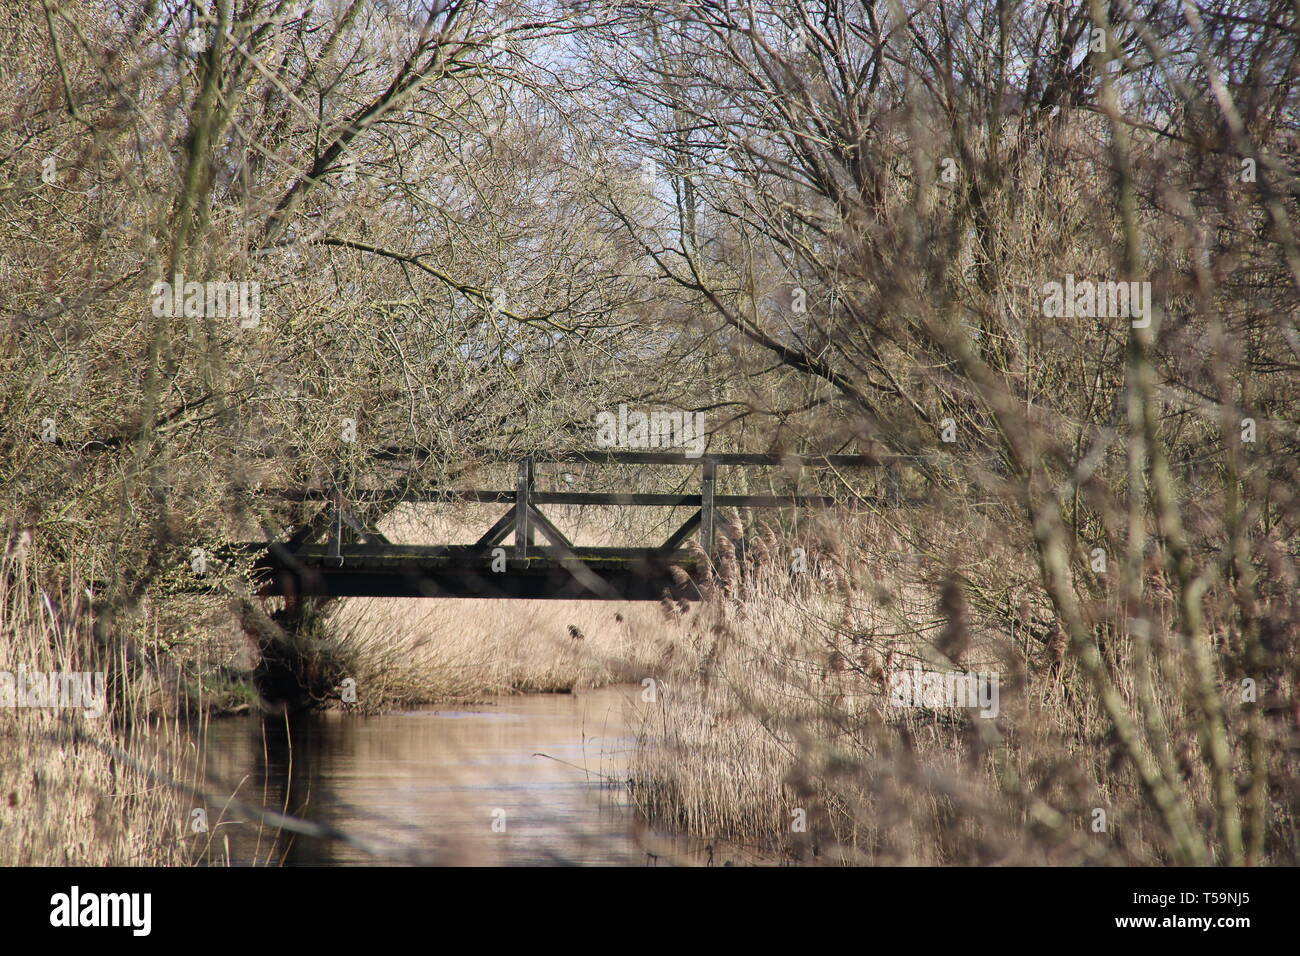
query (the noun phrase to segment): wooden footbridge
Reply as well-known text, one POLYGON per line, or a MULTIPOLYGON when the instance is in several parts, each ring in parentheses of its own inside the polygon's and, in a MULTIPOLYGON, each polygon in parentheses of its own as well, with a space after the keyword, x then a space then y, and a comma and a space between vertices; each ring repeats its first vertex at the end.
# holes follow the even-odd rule
POLYGON ((855 455, 807 456, 747 454, 707 454, 695 457, 666 452, 600 451, 518 454, 489 453, 488 461, 517 463, 517 486, 508 490, 354 491, 346 495, 337 490, 268 493, 285 500, 321 502, 321 514, 285 540, 241 545, 240 550, 260 555, 253 568, 264 596, 308 597, 439 597, 658 600, 666 593, 683 601, 697 599, 700 554, 712 554, 718 508, 831 508, 845 503, 829 496, 716 494, 718 468, 754 466, 833 468, 888 466, 892 477, 894 460, 855 455), (473 545, 397 545, 356 517, 361 503, 392 505, 407 502, 507 503, 509 508, 473 545), (546 505, 693 507, 697 510, 663 542, 653 547, 577 547, 539 509, 546 505), (666 465, 700 469, 699 494, 593 493, 538 490, 535 466, 554 463, 666 465), (689 537, 698 534, 700 549, 685 549, 689 537), (673 565, 687 573, 673 575, 673 565))

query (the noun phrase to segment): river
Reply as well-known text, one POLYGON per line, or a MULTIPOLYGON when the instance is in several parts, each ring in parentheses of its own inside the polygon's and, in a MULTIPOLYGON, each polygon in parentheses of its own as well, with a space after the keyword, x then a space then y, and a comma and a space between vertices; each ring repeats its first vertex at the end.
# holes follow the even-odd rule
POLYGON ((632 811, 625 783, 640 687, 621 686, 567 694, 506 696, 465 707, 433 707, 369 717, 330 711, 283 720, 233 716, 209 721, 202 734, 208 790, 336 829, 345 839, 285 834, 273 826, 243 820, 222 800, 211 799, 204 809, 208 829, 194 836, 209 861, 223 865, 306 865, 422 863, 457 865, 653 865, 669 862, 711 862, 709 850, 647 831, 632 811))

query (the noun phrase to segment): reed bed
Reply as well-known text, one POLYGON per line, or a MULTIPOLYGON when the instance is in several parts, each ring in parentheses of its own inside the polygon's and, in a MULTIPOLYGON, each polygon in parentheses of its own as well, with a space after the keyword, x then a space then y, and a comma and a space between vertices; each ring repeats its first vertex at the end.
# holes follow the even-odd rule
POLYGON ((108 651, 93 637, 94 619, 84 590, 74 580, 57 589, 41 588, 30 571, 26 554, 10 552, 0 563, 0 671, 16 675, 20 672, 105 672, 105 709, 100 716, 88 716, 86 710, 54 707, 2 707, 0 715, 0 866, 86 866, 177 865, 194 858, 185 824, 190 803, 175 781, 192 778, 192 754, 185 744, 183 716, 174 710, 170 718, 150 717, 158 682, 142 676, 149 672, 145 663, 122 650, 108 651))
POLYGON ((380 599, 360 599, 345 601, 329 619, 335 651, 358 688, 357 706, 368 713, 424 702, 466 701, 499 694, 563 692, 638 681, 658 671, 663 657, 671 655, 675 642, 656 605, 607 602, 380 599))
MULTIPOLYGON (((780 561, 751 557, 739 571, 732 544, 722 541, 713 595, 675 646, 674 677, 644 718, 631 771, 634 799, 650 822, 699 837, 805 862, 888 865, 1156 865, 1173 858, 1172 839, 1141 781, 1125 757, 1088 681, 1056 643, 988 624, 986 615, 956 606, 941 577, 927 590, 913 557, 889 552, 888 536, 867 523, 854 540, 851 528, 801 581, 780 561), (888 695, 888 676, 916 662, 928 670, 997 673, 1000 679, 999 715, 987 719, 971 709, 895 706, 888 695)), ((1107 667, 1126 703, 1153 732, 1153 752, 1176 765, 1186 797, 1212 847, 1216 841, 1212 779, 1199 755, 1197 719, 1186 662, 1166 646, 1157 651, 1143 635, 1120 632, 1108 646, 1107 667)), ((1274 727, 1278 744, 1270 766, 1274 787, 1264 863, 1295 863, 1295 732, 1284 714, 1274 727)), ((1231 704, 1236 687, 1221 675, 1218 689, 1231 704)), ((1233 708, 1234 731, 1242 725, 1241 708, 1233 708)), ((1244 742, 1234 738, 1240 769, 1244 742)))

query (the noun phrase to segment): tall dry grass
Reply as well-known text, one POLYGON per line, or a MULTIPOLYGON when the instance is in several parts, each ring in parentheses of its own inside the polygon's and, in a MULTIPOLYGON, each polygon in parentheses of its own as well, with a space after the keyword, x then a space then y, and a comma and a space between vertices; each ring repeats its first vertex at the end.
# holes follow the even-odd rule
POLYGON ((171 718, 145 716, 156 709, 157 682, 146 677, 150 669, 120 644, 112 651, 94 640, 94 620, 85 591, 74 577, 61 588, 41 587, 30 567, 24 541, 0 561, 0 671, 106 672, 105 713, 95 718, 78 709, 0 707, 0 866, 27 865, 125 866, 183 864, 193 859, 186 826, 189 803, 175 783, 192 775, 182 719, 174 710, 171 718))
POLYGON ((676 652, 681 628, 665 620, 660 605, 625 602, 359 599, 344 602, 330 617, 330 639, 337 672, 357 681, 357 707, 369 713, 420 703, 470 700, 498 694, 562 692, 639 681, 661 672, 676 652))
MULTIPOLYGON (((928 588, 917 573, 917 555, 892 551, 879 523, 844 524, 837 549, 799 586, 781 561, 756 561, 727 594, 723 580, 675 645, 674 673, 645 715, 631 771, 635 801, 650 821, 710 840, 814 862, 890 865, 1162 864, 1172 859, 1172 838, 1123 752, 1090 685, 1058 641, 1033 637, 1030 615, 1022 628, 991 626, 988 616, 960 603, 942 577, 928 588), (989 720, 970 710, 894 706, 887 697, 887 675, 916 661, 929 670, 998 673, 1000 714, 989 720)), ((1127 705, 1156 733, 1156 756, 1174 763, 1201 833, 1213 849, 1217 843, 1211 775, 1200 755, 1193 674, 1163 633, 1120 631, 1107 646, 1107 666, 1127 705)), ((1295 864, 1297 731, 1289 712, 1273 706, 1269 831, 1261 863, 1295 864)), ((1218 687, 1228 705, 1232 742, 1241 767, 1246 713, 1238 687, 1221 672, 1218 687)), ((1294 699, 1294 672, 1273 699, 1294 699)), ((1011 554, 993 554, 990 561, 1011 562, 1011 554)), ((720 570, 730 564, 724 543, 720 570)))

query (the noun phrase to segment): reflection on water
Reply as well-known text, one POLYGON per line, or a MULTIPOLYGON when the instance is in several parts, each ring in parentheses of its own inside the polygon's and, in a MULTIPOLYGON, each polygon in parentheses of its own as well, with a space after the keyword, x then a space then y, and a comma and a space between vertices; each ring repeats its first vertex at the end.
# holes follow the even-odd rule
POLYGON ((381 857, 346 842, 279 833, 267 826, 242 821, 220 806, 207 806, 213 859, 237 865, 281 861, 288 865, 352 864, 420 861, 447 864, 644 864, 651 859, 635 830, 625 788, 630 726, 640 703, 640 687, 617 687, 571 694, 506 697, 461 709, 428 709, 371 717, 326 712, 285 720, 244 717, 215 720, 206 727, 205 744, 210 787, 245 801, 335 827, 385 851, 381 857))

